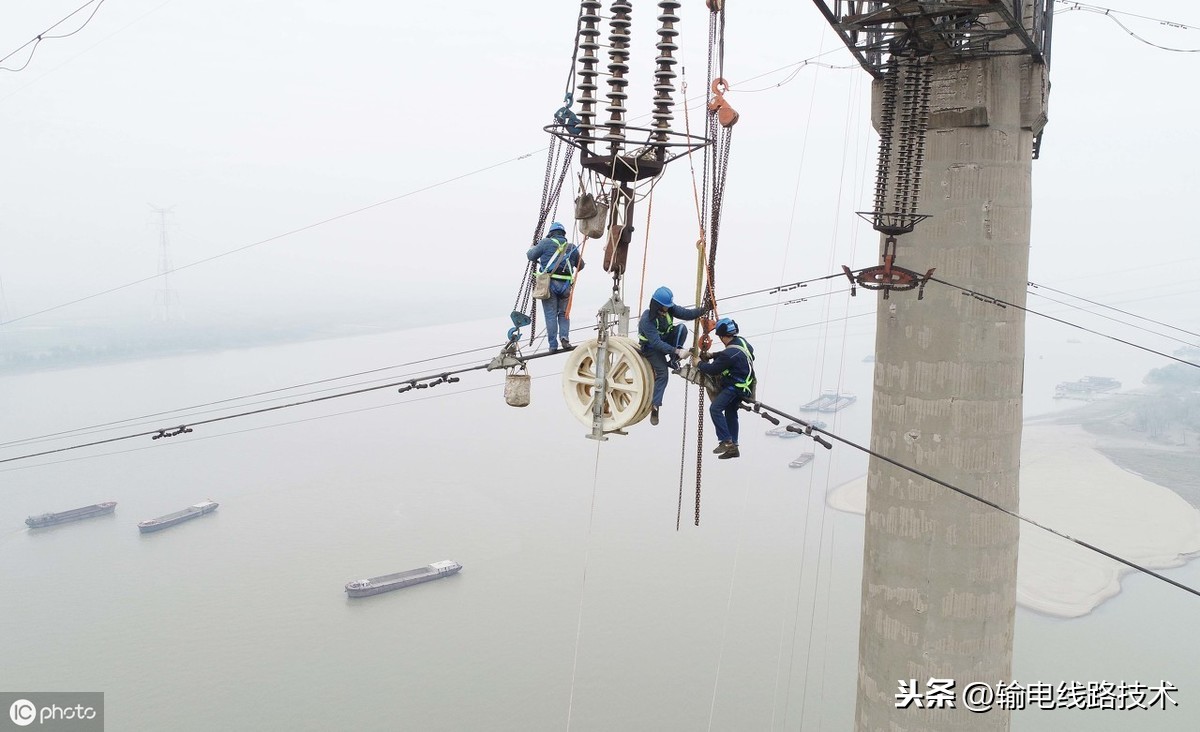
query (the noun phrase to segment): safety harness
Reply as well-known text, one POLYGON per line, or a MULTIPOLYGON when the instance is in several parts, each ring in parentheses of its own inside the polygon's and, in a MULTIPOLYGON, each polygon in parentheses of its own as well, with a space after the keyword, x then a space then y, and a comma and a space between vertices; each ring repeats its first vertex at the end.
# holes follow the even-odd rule
POLYGON ((552 255, 546 266, 541 272, 551 272, 550 279, 564 280, 568 282, 573 282, 576 270, 570 261, 570 251, 566 251, 570 245, 566 239, 560 239, 556 237, 549 237, 555 242, 557 246, 556 252, 552 255), (557 258, 563 254, 566 253, 562 260, 556 263, 557 258), (565 271, 559 271, 565 266, 565 271))
MULTIPOLYGON (((749 370, 748 374, 745 380, 734 384, 735 387, 748 394, 752 392, 753 384, 755 380, 754 367, 754 358, 752 353, 746 346, 746 341, 739 336, 736 342, 731 342, 728 347, 736 349, 742 352, 746 357, 749 370)), ((730 377, 730 369, 726 369, 722 372, 722 376, 730 377)))

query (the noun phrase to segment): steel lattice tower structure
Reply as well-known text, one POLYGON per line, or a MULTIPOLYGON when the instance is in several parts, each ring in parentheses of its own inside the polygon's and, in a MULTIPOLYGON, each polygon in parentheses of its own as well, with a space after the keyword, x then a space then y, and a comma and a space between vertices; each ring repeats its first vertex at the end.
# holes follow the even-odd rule
MULTIPOLYGON (((935 268, 939 278, 1024 305, 1028 270, 1032 166, 1046 119, 1051 0, 814 1, 834 29, 876 81, 873 88, 873 122, 882 133, 897 115, 896 88, 903 90, 907 77, 888 81, 889 65, 917 64, 928 72, 920 124, 899 123, 896 140, 881 140, 880 171, 914 171, 909 181, 879 181, 872 220, 880 231, 893 236, 895 260, 920 272, 935 268), (890 207, 893 198, 911 205, 899 227, 890 207), (920 146, 902 137, 920 128, 920 146)), ((1008 730, 1008 711, 974 714, 963 707, 960 692, 967 683, 1011 681, 1018 537, 1017 520, 874 457, 868 471, 856 727, 859 731, 1008 730), (954 708, 930 708, 925 693, 931 678, 955 681, 954 708), (899 682, 916 681, 916 699, 903 699, 899 682)), ((874 451, 1014 510, 1018 508, 1025 328, 1023 311, 983 302, 949 286, 926 287, 923 299, 900 292, 879 301, 870 446, 874 451)))
POLYGON ((161 285, 155 292, 153 320, 157 322, 169 322, 181 319, 182 312, 178 294, 171 286, 169 277, 172 270, 169 241, 167 233, 167 215, 171 213, 171 208, 160 208, 150 205, 151 209, 158 216, 159 232, 159 256, 158 273, 161 278, 161 285))

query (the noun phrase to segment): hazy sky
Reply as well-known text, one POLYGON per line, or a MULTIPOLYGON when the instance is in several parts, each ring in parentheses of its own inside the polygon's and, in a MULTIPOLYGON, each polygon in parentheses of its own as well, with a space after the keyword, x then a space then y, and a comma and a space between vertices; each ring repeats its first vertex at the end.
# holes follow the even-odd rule
MULTIPOLYGON (((578 9, 577 2, 275 2, 105 0, 87 26, 68 38, 44 40, 22 72, 0 71, 3 178, 0 184, 0 274, 5 318, 17 317, 157 273, 159 233, 149 204, 169 208, 172 264, 183 265, 503 162, 490 170, 181 272, 171 278, 189 320, 235 319, 260 312, 315 312, 421 299, 427 312, 467 302, 478 317, 506 317, 536 220, 548 136, 541 129, 562 101, 578 9)), ((1198 53, 1171 53, 1144 45, 1103 15, 1075 9, 1055 16, 1050 121, 1035 175, 1031 279, 1195 326, 1195 285, 1175 274, 1198 262, 1194 229, 1198 53)), ((725 73, 741 118, 735 132, 719 267, 723 295, 876 262, 876 237, 852 212, 868 207, 876 143, 868 121, 869 82, 809 1, 729 2, 725 73), (845 69, 792 65, 821 54, 822 61, 845 69)), ((663 282, 689 292, 694 276, 695 215, 687 164, 673 163, 654 197, 647 291, 663 282)), ((12 0, 0 12, 0 55, 9 53, 81 4, 83 0, 12 0)), ((20 326, 119 315, 149 318, 157 285, 153 282, 20 322, 20 326)), ((631 117, 650 111, 654 8, 645 2, 636 8, 631 117)), ((703 90, 706 13, 695 0, 682 10, 683 60, 693 98, 703 90)), ((1103 6, 1200 27, 1200 11, 1191 2, 1106 0, 1103 6)), ((1121 16, 1130 28, 1160 45, 1200 49, 1200 31, 1121 16)), ((603 301, 608 285, 598 266, 582 279, 577 298, 588 313, 603 301)), ((641 256, 645 208, 640 210, 632 260, 641 256)), ((56 29, 56 35, 75 29, 90 9, 56 29)), ((26 63, 28 49, 2 64, 11 68, 26 63)), ((637 268, 628 287, 636 307, 637 268)), ((599 265, 598 244, 587 258, 599 265)))

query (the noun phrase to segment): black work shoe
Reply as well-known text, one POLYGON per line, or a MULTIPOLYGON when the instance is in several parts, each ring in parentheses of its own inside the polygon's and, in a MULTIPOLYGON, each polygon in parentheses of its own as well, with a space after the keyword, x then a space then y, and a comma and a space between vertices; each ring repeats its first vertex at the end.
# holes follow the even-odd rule
POLYGON ((565 339, 561 339, 560 349, 564 351, 570 351, 576 347, 570 343, 565 339))
POLYGON ((740 452, 736 444, 731 444, 731 446, 718 456, 718 459, 728 459, 740 457, 740 452))
POLYGON ((653 406, 650 415, 650 422, 652 426, 659 424, 659 409, 653 406))
POLYGON ((723 441, 718 444, 716 448, 712 452, 715 454, 719 455, 734 447, 734 443, 730 441, 723 441))

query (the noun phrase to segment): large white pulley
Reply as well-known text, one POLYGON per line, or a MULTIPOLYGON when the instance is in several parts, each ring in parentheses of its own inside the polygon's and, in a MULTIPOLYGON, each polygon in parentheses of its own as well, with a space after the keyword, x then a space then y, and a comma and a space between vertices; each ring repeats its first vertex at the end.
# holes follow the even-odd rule
MULTIPOLYGON (((649 414, 653 395, 653 371, 648 362, 641 354, 637 343, 628 337, 608 336, 606 343, 606 351, 603 366, 603 401, 600 426, 603 432, 617 431, 640 422, 649 414)), ((563 371, 563 392, 569 410, 585 426, 593 426, 599 344, 593 339, 579 344, 569 355, 563 371)))

